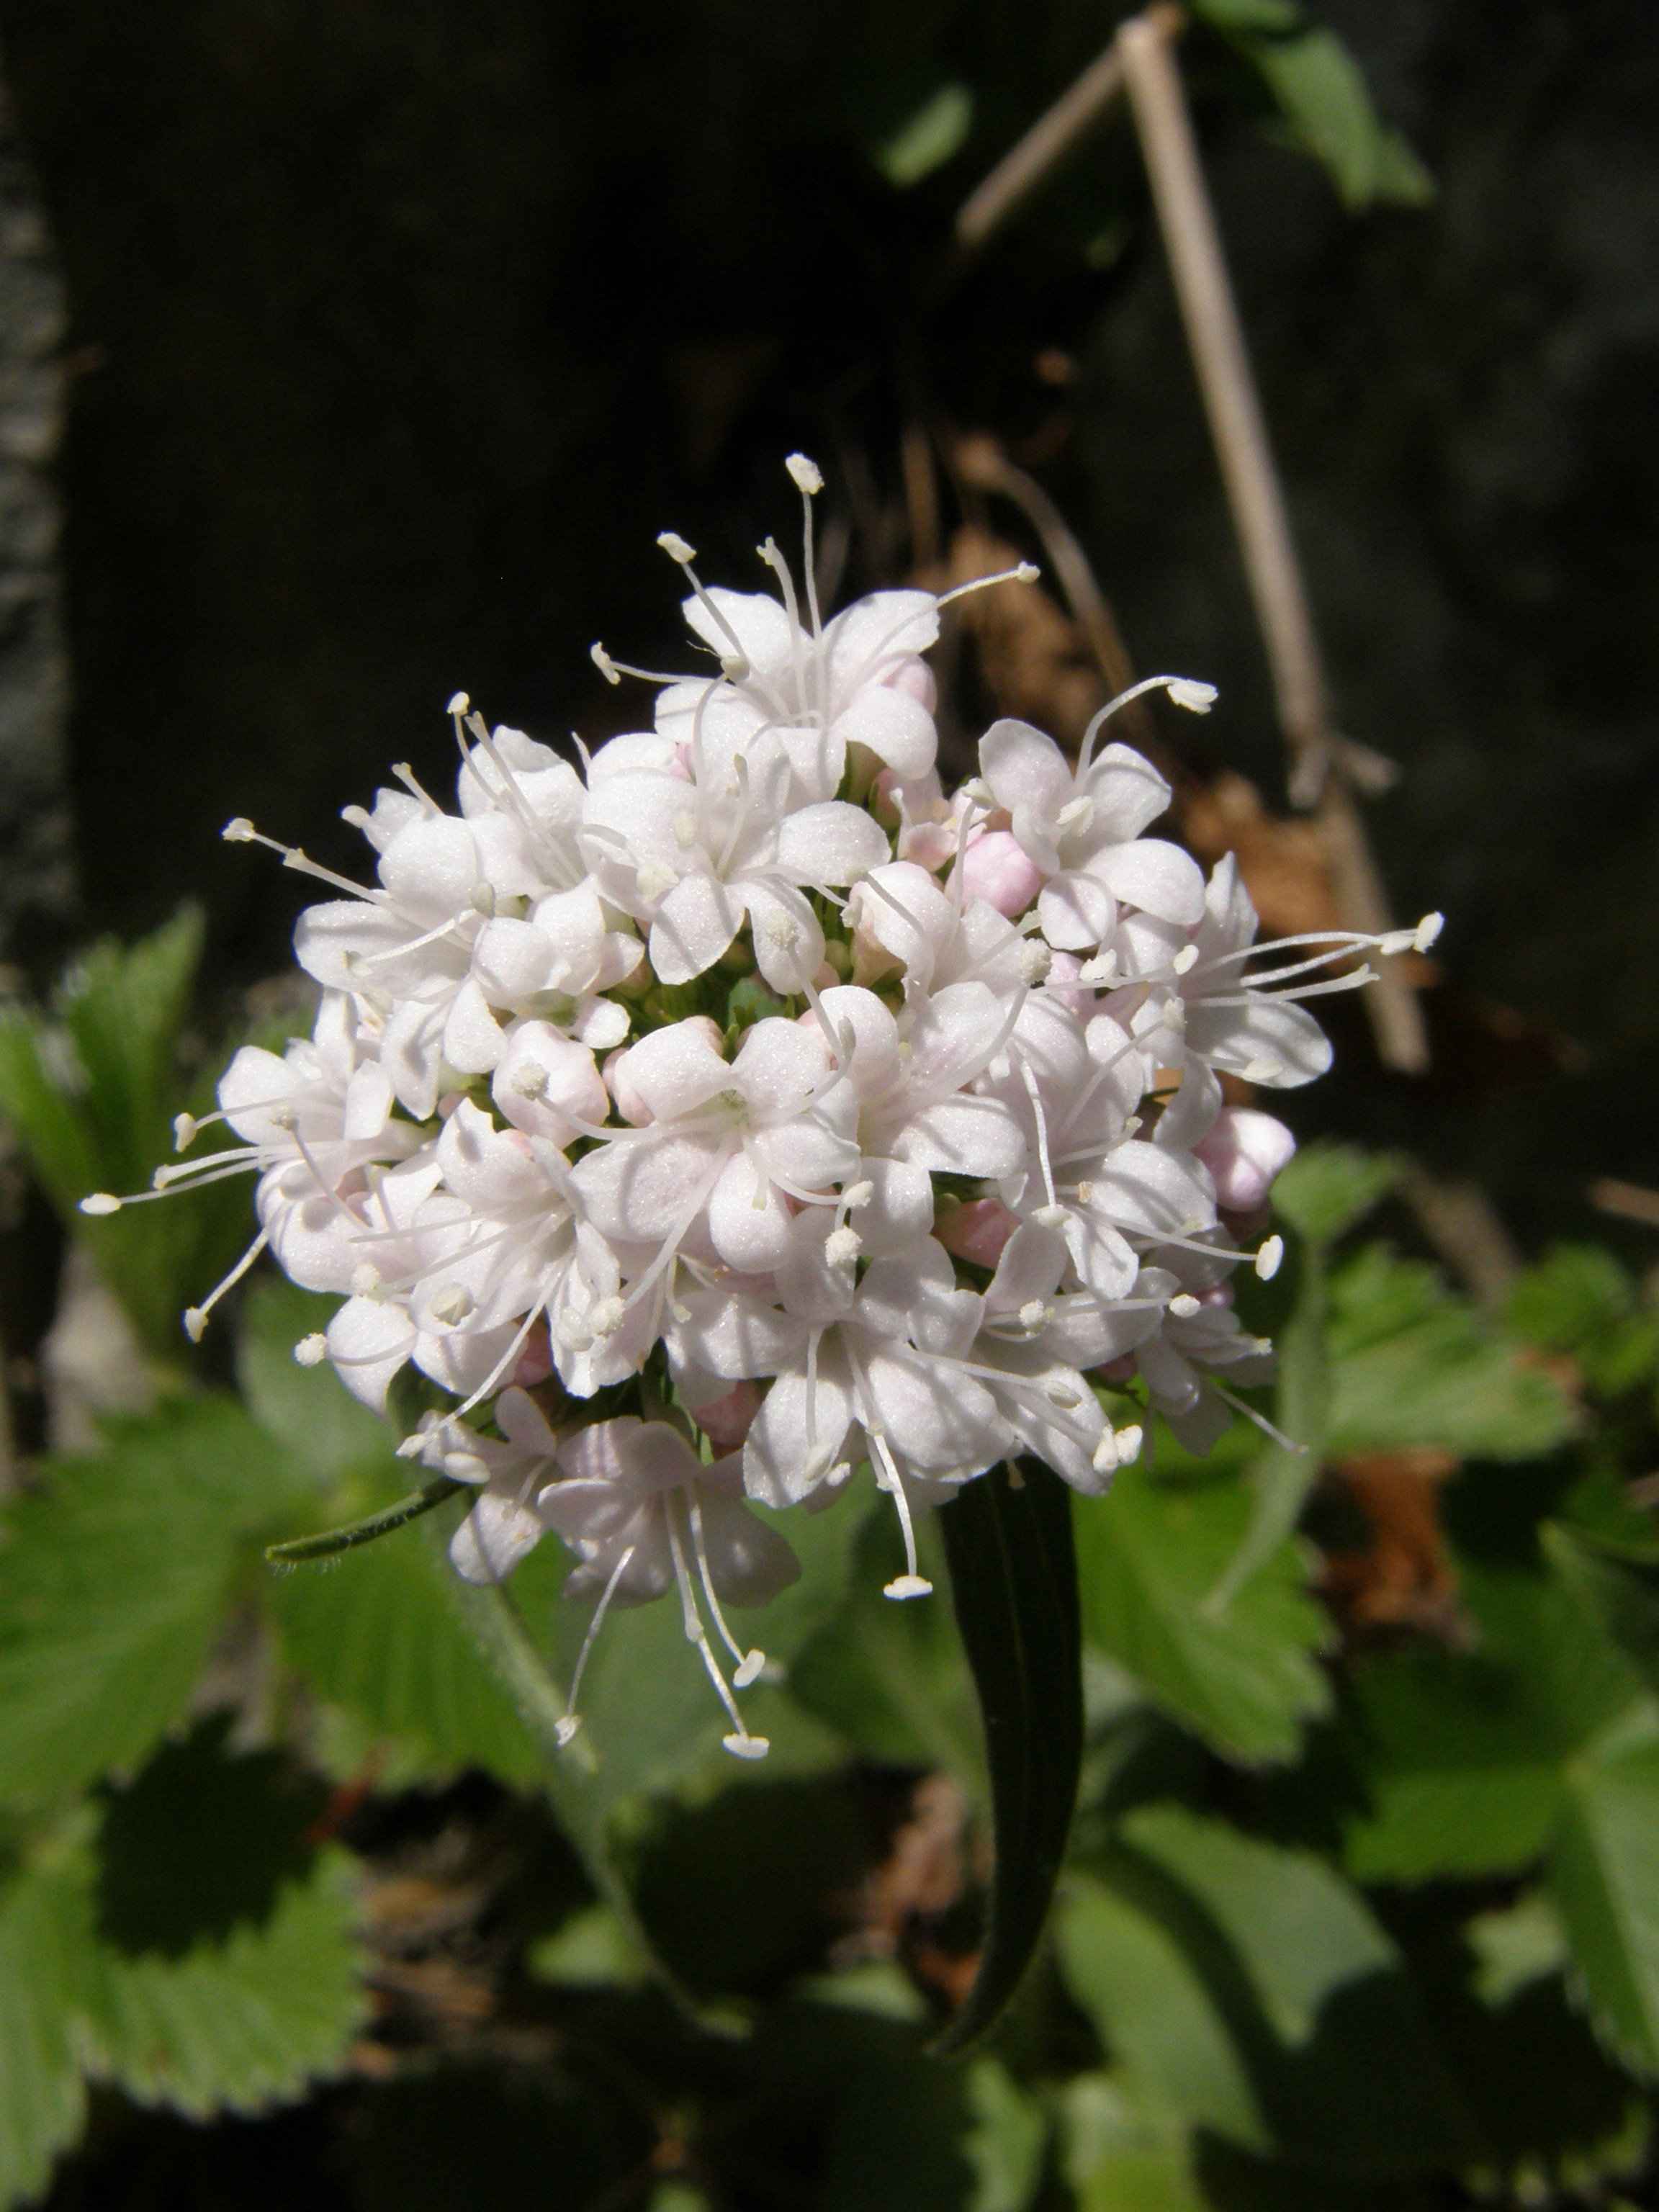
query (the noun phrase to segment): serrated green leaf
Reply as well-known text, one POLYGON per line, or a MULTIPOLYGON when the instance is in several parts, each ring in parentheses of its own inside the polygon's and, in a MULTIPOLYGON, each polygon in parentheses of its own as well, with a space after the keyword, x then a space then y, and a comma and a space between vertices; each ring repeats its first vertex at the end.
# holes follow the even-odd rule
POLYGON ((1332 1275, 1328 1338, 1332 1394, 1324 1447, 1331 1456, 1431 1444, 1463 1456, 1513 1460, 1541 1455, 1568 1439, 1580 1426, 1577 1408, 1553 1376, 1522 1362, 1518 1345, 1469 1304, 1449 1292, 1431 1267, 1398 1259, 1375 1245, 1356 1255, 1332 1275))
POLYGON ((75 1867, 47 1862, 15 1869, 0 1886, 0 2204, 8 2206, 43 2191, 57 2154, 78 2136, 86 2110, 75 2025, 86 1990, 88 1952, 85 1892, 75 1867))
POLYGON ((1546 1351, 1571 1355, 1593 1391, 1614 1397, 1645 1380, 1659 1367, 1659 1312, 1638 1310, 1635 1285, 1618 1258, 1601 1247, 1559 1243, 1516 1281, 1504 1305, 1506 1321, 1520 1337, 1546 1351))
POLYGON ((107 1449, 94 1458, 48 1462, 40 1487, 10 1502, 0 1523, 0 1796, 50 1798, 141 1759, 183 1706, 216 1635, 245 1558, 246 1537, 283 1516, 307 1486, 284 1454, 227 1397, 171 1402, 151 1418, 111 1425, 107 1449))
POLYGON ((1062 1970, 1072 1995, 1091 2018, 1103 2041, 1134 2078, 1148 2084, 1188 2124, 1203 2127, 1248 2149, 1266 2153, 1271 2143, 1247 2068, 1200 1975, 1175 1937, 1151 1914, 1105 1882, 1074 1875, 1069 1877, 1056 1917, 1056 1936, 1062 1970))
POLYGON ((1304 1723, 1329 1709, 1329 1688, 1316 1656, 1329 1638, 1326 1616, 1307 1592, 1304 1555, 1294 1540, 1283 1540, 1222 1607, 1208 1603, 1245 1540, 1255 1513, 1251 1493, 1236 1479, 1178 1486, 1159 1483, 1138 1467, 1123 1470, 1104 1501, 1079 1501, 1075 1513, 1084 1628, 1086 1641, 1131 1673, 1157 1703, 1225 1756, 1250 1765, 1293 1758, 1304 1723))
POLYGON ((1346 1856, 1350 1870, 1362 1880, 1402 1881, 1520 1870, 1546 1850, 1563 1812, 1564 1770, 1575 1753, 1634 1708, 1640 1699, 1639 1680, 1569 1592, 1549 1577, 1516 1571, 1465 1569, 1462 1592, 1481 1639, 1473 1652, 1422 1644, 1374 1662, 1357 1673, 1352 1690, 1363 1728, 1371 1813, 1350 1826, 1346 1856))
POLYGON ((956 1619, 978 1692, 991 1786, 994 1846, 987 1939, 974 1984, 939 2042, 940 2050, 960 2050, 986 2033, 1012 2000, 1042 1936, 1075 1807, 1083 1735, 1082 1647, 1070 1492, 1049 1468, 1027 1460, 1018 1489, 1000 1468, 966 1486, 941 1514, 956 1619))
POLYGON ((1596 2027, 1624 2062, 1649 2080, 1659 2075, 1659 1710, 1649 1715, 1648 1740, 1622 1752, 1593 1752, 1570 1763, 1565 1775, 1565 1809, 1548 1863, 1548 1888, 1568 1936, 1575 1982, 1582 1990, 1596 2027))
MULTIPOLYGON (((445 1560, 425 1541, 420 1527, 404 1528, 334 1560, 274 1576, 267 1598, 288 1657, 319 1698, 348 1712, 374 1734, 418 1752, 427 1771, 440 1774, 477 1765, 511 1784, 528 1784, 542 1771, 542 1757, 507 1692, 479 1655, 462 1612, 465 1598, 445 1560)), ((540 1560, 538 1553, 522 1571, 527 1577, 540 1560)))
POLYGON ((1358 1147, 1322 1139, 1301 1148, 1275 1181, 1272 1199, 1275 1213, 1303 1238, 1320 1248, 1333 1243, 1379 1204, 1399 1182, 1406 1164, 1396 1155, 1370 1153, 1358 1147))
POLYGON ((1541 1978, 1559 1972, 1567 1961, 1566 1941, 1559 1917, 1541 1892, 1527 1893, 1511 1906, 1476 1915, 1466 1924, 1465 1936, 1478 1964, 1471 1984, 1485 2005, 1496 2008, 1507 2004, 1519 1991, 1541 1978))
POLYGON ((139 2102, 162 2103, 197 2118, 220 2110, 246 2112, 302 2094, 312 2082, 338 2073, 366 2011, 356 1934, 356 1886, 352 1863, 343 1850, 325 1850, 304 1880, 284 1882, 270 1917, 261 1925, 239 1924, 222 1943, 202 1942, 176 1960, 155 1954, 130 1958, 104 1945, 90 2016, 95 2069, 139 2102))

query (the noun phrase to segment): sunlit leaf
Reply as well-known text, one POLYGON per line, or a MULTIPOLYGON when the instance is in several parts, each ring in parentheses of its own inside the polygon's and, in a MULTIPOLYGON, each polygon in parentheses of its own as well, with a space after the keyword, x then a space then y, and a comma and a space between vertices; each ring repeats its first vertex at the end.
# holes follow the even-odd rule
POLYGON ((1307 1592, 1304 1556, 1296 1540, 1285 1539, 1222 1604, 1212 1600, 1251 1528, 1255 1506, 1251 1492, 1236 1479, 1164 1484, 1134 1467, 1122 1471, 1106 1500, 1078 1502, 1075 1511, 1084 1628, 1087 1641, 1129 1672, 1157 1703, 1226 1756, 1250 1765, 1293 1758, 1304 1724, 1329 1709, 1329 1687, 1316 1657, 1331 1633, 1324 1613, 1307 1592))

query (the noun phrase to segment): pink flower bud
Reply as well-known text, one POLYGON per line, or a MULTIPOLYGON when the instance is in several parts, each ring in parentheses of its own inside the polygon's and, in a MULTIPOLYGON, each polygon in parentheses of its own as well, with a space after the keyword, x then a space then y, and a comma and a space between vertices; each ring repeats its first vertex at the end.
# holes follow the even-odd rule
POLYGON ((1009 830, 991 830, 971 839, 963 862, 967 896, 982 898, 1006 918, 1013 919, 1026 910, 1042 886, 1042 874, 1009 830))
POLYGON ((994 1269, 1007 1243, 1018 1224, 1017 1218, 997 1200, 984 1199, 969 1201, 942 1214, 933 1232, 947 1250, 975 1264, 994 1269))
POLYGON ((919 657, 910 656, 902 660, 882 679, 884 686, 915 699, 930 715, 936 711, 938 694, 933 672, 927 661, 919 657))
POLYGON ((553 1372, 549 1330, 545 1319, 538 1319, 532 1326, 512 1375, 512 1385, 528 1389, 546 1380, 553 1372))
POLYGON ((759 1389, 753 1381, 740 1381, 726 1395, 694 1411, 696 1424, 709 1438, 717 1454, 725 1455, 741 1447, 762 1402, 759 1389))
POLYGON ((1274 1117, 1253 1109, 1223 1107, 1210 1131, 1194 1148, 1215 1180, 1218 1206, 1229 1212, 1250 1213, 1265 1203, 1274 1179, 1295 1153, 1296 1141, 1291 1133, 1274 1117))

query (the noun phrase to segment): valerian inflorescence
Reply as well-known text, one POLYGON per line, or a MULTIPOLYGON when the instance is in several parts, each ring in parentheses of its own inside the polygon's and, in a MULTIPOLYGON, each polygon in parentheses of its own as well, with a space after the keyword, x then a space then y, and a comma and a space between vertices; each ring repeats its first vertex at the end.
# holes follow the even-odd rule
MULTIPOLYGON (((1229 1284, 1239 1265, 1272 1273, 1279 1241, 1237 1247, 1294 1143, 1272 1116, 1223 1103, 1222 1073, 1271 1089, 1305 1084, 1328 1066, 1330 1047, 1301 1000, 1367 981, 1362 954, 1425 948, 1438 928, 1277 941, 1261 962, 1253 905, 1231 858, 1211 874, 1149 828, 1170 805, 1170 786, 1129 746, 1097 742, 1126 699, 1157 688, 1188 712, 1209 710, 1209 685, 1160 676, 1101 711, 1073 763, 1037 728, 1003 719, 980 740, 980 774, 947 796, 937 772, 932 647, 945 601, 923 590, 879 591, 823 621, 811 561, 816 469, 799 454, 787 464, 805 508, 804 602, 775 544, 763 549, 778 596, 705 587, 678 536, 659 541, 692 586, 684 611, 710 666, 658 684, 653 725, 571 761, 453 698, 458 811, 447 811, 404 766, 370 811, 346 810, 374 852, 374 882, 357 884, 277 844, 286 863, 342 894, 301 915, 295 952, 322 994, 312 1037, 238 1053, 219 1086, 219 1115, 237 1144, 158 1170, 155 1194, 252 1170, 260 1233, 236 1271, 185 1319, 198 1338, 216 1301, 266 1247, 297 1285, 341 1297, 326 1330, 295 1347, 377 1411, 408 1363, 452 1396, 399 1449, 477 1493, 450 1552, 461 1576, 497 1581, 549 1530, 579 1559, 568 1588, 597 1600, 584 1656, 607 1610, 673 1593, 732 1723, 728 1749, 760 1756, 735 1700, 763 1664, 732 1634, 724 1607, 763 1602, 799 1572, 790 1547, 750 1507, 820 1506, 866 1468, 896 1510, 908 1558, 888 1596, 923 1597, 915 1519, 998 1464, 1032 1454, 1091 1496, 1143 1447, 1136 1410, 1157 1410, 1192 1449, 1206 1450, 1273 1365, 1270 1345, 1240 1328, 1229 1284)), ((641 675, 593 651, 608 681, 641 675)), ((274 845, 239 818, 226 838, 274 845)))

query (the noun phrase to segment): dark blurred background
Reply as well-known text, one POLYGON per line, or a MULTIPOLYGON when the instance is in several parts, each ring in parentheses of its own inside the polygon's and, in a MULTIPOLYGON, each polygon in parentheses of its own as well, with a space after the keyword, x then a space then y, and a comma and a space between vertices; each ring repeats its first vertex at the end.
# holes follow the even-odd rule
MULTIPOLYGON (((953 286, 937 273, 953 210, 992 162, 1100 47, 1120 10, 1077 0, 930 0, 901 9, 826 0, 467 0, 0 1, 12 129, 0 166, 5 329, 0 406, 0 817, 9 957, 39 979, 88 930, 140 931, 193 893, 210 908, 212 973, 222 992, 282 967, 300 886, 216 835, 234 812, 333 861, 360 865, 337 815, 402 757, 441 781, 452 750, 443 703, 462 684, 493 719, 594 738, 646 716, 645 694, 607 691, 586 659, 592 638, 653 665, 681 657, 674 580, 652 540, 672 524, 721 580, 757 583, 756 538, 794 526, 781 454, 802 446, 823 463, 847 591, 903 574, 918 554, 901 456, 905 434, 985 431, 1042 482, 1085 544, 1139 666, 1201 673, 1222 686, 1221 710, 1181 734, 1198 769, 1237 769, 1282 806, 1283 767, 1264 664, 1128 123, 1120 112, 953 286), (942 86, 973 101, 959 149, 905 190, 872 157, 942 86)), ((1447 912, 1430 1078, 1382 1079, 1351 1023, 1341 1077, 1295 1107, 1297 1122, 1410 1144, 1446 1172, 1481 1179, 1522 1241, 1586 1230, 1591 1176, 1659 1182, 1659 15, 1648 0, 1319 0, 1438 185, 1430 205, 1347 210, 1322 169, 1276 133, 1261 88, 1213 31, 1194 30, 1182 57, 1345 728, 1406 770, 1370 819, 1398 912, 1447 912)))

